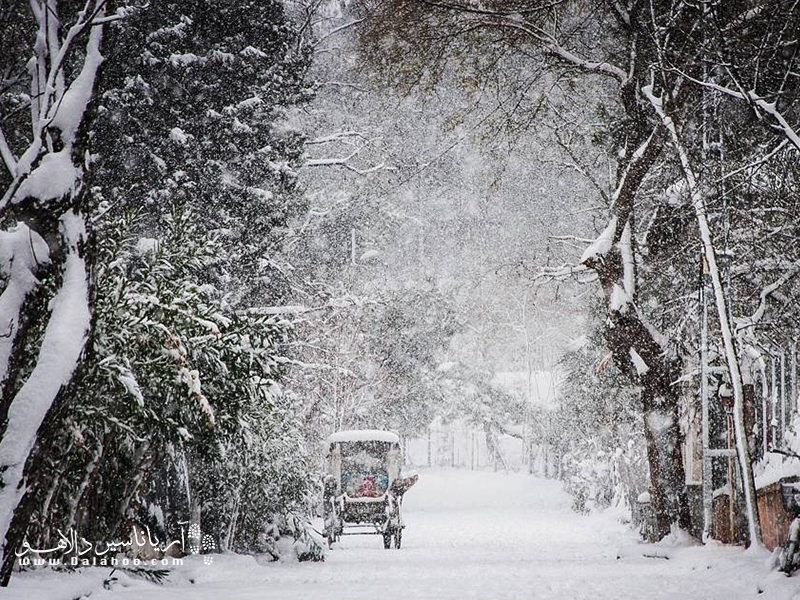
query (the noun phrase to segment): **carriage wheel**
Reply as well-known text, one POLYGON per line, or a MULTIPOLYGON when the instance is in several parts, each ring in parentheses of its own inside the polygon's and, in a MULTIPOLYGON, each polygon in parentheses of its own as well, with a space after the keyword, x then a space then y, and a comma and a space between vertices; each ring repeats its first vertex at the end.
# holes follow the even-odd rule
POLYGON ((325 532, 329 549, 332 548, 333 543, 339 541, 338 520, 335 507, 331 506, 328 514, 325 519, 326 523, 325 532))
POLYGON ((332 549, 332 545, 336 542, 339 541, 339 537, 337 533, 335 525, 332 523, 327 527, 325 531, 327 539, 328 547, 332 549))
POLYGON ((794 563, 794 556, 797 544, 793 541, 788 544, 788 546, 782 553, 780 561, 780 570, 784 572, 787 576, 791 576, 796 567, 794 563))
POLYGON ((328 548, 332 548, 333 543, 336 541, 335 536, 335 535, 329 528, 327 531, 327 538, 328 548))
POLYGON ((398 528, 395 533, 394 536, 394 543, 395 549, 400 549, 401 547, 402 535, 402 529, 398 528))

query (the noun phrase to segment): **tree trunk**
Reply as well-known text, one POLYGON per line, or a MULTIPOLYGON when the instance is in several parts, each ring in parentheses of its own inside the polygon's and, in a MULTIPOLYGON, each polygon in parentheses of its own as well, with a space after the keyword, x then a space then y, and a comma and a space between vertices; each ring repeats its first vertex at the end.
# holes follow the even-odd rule
POLYGON ((677 523, 684 531, 689 531, 691 526, 688 499, 684 483, 685 477, 681 449, 682 438, 679 425, 678 399, 675 389, 669 386, 659 391, 647 385, 642 392, 642 398, 645 434, 648 443, 647 451, 652 483, 651 504, 654 510, 659 534, 664 535, 669 532, 672 524, 677 523))
MULTIPOLYGON (((9 423, 0 442, 0 465, 2 469, 2 481, 0 487, 0 538, 3 542, 3 569, 0 575, 0 585, 6 585, 11 571, 7 571, 6 563, 22 541, 32 507, 24 505, 38 494, 37 481, 28 481, 28 464, 46 429, 45 425, 57 404, 64 401, 65 382, 72 381, 83 351, 90 324, 90 314, 88 294, 88 275, 84 255, 85 243, 82 217, 70 211, 60 219, 61 226, 63 263, 60 267, 61 281, 53 301, 44 336, 36 360, 35 367, 14 396, 9 408, 9 423)), ((41 470, 30 470, 37 473, 41 470)))
POLYGON ((652 506, 656 516, 659 537, 667 536, 673 523, 688 531, 690 527, 690 516, 682 454, 682 437, 679 425, 680 394, 673 382, 679 378, 680 364, 678 360, 670 360, 633 308, 629 307, 624 313, 613 311, 606 332, 606 338, 613 355, 615 363, 633 381, 641 385, 640 399, 643 412, 648 462, 650 474, 652 506), (638 367, 632 360, 632 352, 642 361, 638 367))
POLYGON ((641 386, 641 403, 645 419, 645 431, 654 509, 658 525, 658 537, 668 535, 673 523, 685 529, 689 528, 690 516, 686 492, 678 418, 679 394, 672 384, 679 376, 679 360, 668 356, 668 349, 656 330, 646 322, 636 306, 637 278, 635 254, 634 207, 636 195, 645 177, 659 156, 666 131, 660 124, 647 131, 642 128, 643 119, 637 119, 637 108, 633 97, 625 96, 636 93, 632 88, 624 88, 623 101, 631 120, 631 133, 625 153, 618 169, 612 216, 606 228, 582 256, 581 263, 596 271, 606 299, 608 312, 605 330, 605 339, 615 365, 634 384, 641 386))
POLYGON ((0 438, 0 540, 3 564, 0 568, 0 585, 7 585, 18 546, 22 542, 35 506, 45 492, 42 474, 48 470, 59 407, 63 407, 67 393, 79 370, 91 324, 89 272, 92 264, 84 213, 87 203, 87 116, 101 60, 100 49, 104 25, 90 20, 105 17, 105 4, 99 0, 76 15, 77 19, 62 38, 51 26, 59 22, 55 3, 31 2, 31 24, 38 29, 38 40, 49 40, 32 46, 31 72, 31 134, 29 146, 13 170, 14 176, 0 200, 6 222, 20 221, 31 232, 29 249, 14 243, 7 237, 22 226, 2 233, 5 249, 11 253, 4 289, 0 302, 1 318, 17 326, 9 345, 3 344, 0 356, 3 385, 0 410, 7 415, 7 425, 0 438), (30 294, 37 288, 25 271, 37 272, 41 264, 49 264, 54 295, 49 303, 31 302, 30 294), (75 66, 72 81, 66 86, 65 57, 81 31, 87 31, 85 51, 75 66), (19 369, 22 360, 29 361, 30 369, 19 369), (9 302, 16 285, 17 302, 9 302), (41 343, 32 333, 34 328, 41 337, 41 343), (43 325, 43 336, 34 323, 43 325))
POLYGON ((201 546, 202 536, 202 503, 199 491, 194 491, 192 495, 192 501, 190 509, 190 516, 189 529, 187 538, 190 554, 199 554, 202 550, 201 546))
POLYGON ((15 552, 21 545, 26 535, 32 514, 41 503, 46 493, 45 487, 52 478, 57 468, 53 463, 52 458, 55 454, 54 444, 59 438, 57 432, 63 421, 63 412, 67 405, 66 400, 69 394, 67 389, 63 389, 57 397, 38 432, 36 443, 25 465, 21 482, 24 486, 24 492, 16 504, 4 537, 2 561, 0 568, 0 586, 4 587, 8 585, 16 558, 15 552))

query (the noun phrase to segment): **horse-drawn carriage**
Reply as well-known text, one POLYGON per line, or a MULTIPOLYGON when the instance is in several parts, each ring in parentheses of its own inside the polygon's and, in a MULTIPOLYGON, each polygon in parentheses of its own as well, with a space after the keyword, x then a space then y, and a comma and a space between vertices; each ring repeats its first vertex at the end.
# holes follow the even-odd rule
POLYGON ((400 512, 403 495, 407 489, 416 482, 417 477, 401 478, 402 456, 399 436, 391 432, 375 430, 353 430, 334 433, 328 439, 327 473, 324 483, 324 503, 325 533, 329 546, 345 535, 382 534, 385 548, 400 548, 404 526, 400 512))

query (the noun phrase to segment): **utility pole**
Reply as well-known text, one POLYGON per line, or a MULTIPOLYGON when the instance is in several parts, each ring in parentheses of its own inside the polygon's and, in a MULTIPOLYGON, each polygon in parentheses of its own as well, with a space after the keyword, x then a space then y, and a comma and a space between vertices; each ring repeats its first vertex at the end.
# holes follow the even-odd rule
POLYGON ((706 288, 706 265, 704 257, 702 261, 701 286, 702 323, 701 330, 701 380, 700 391, 702 407, 702 444, 703 448, 702 461, 703 527, 702 539, 706 542, 711 539, 712 529, 713 507, 712 470, 712 458, 710 452, 710 437, 709 433, 710 423, 708 389, 708 312, 706 288))
POLYGON ((783 441, 785 437, 786 427, 786 366, 785 353, 782 349, 780 360, 780 407, 781 413, 780 417, 781 435, 781 443, 783 446, 783 441))
POLYGON ((778 447, 778 405, 779 401, 776 362, 776 359, 774 355, 771 358, 772 390, 772 406, 771 429, 772 434, 771 439, 770 449, 774 449, 778 447))
POLYGON ((768 450, 768 438, 769 434, 768 423, 769 419, 768 410, 768 404, 769 388, 766 374, 764 369, 761 374, 762 390, 761 396, 762 398, 761 417, 762 435, 762 458, 765 457, 768 450))

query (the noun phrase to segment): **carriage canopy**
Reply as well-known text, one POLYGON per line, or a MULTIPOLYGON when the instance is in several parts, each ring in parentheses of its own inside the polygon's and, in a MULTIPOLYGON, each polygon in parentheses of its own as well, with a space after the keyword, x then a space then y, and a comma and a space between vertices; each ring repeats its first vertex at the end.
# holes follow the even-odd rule
POLYGON ((392 432, 377 430, 353 430, 337 432, 328 437, 329 451, 329 472, 336 480, 337 491, 352 499, 365 499, 382 497, 387 491, 392 482, 399 477, 401 464, 400 439, 398 435, 392 432))

